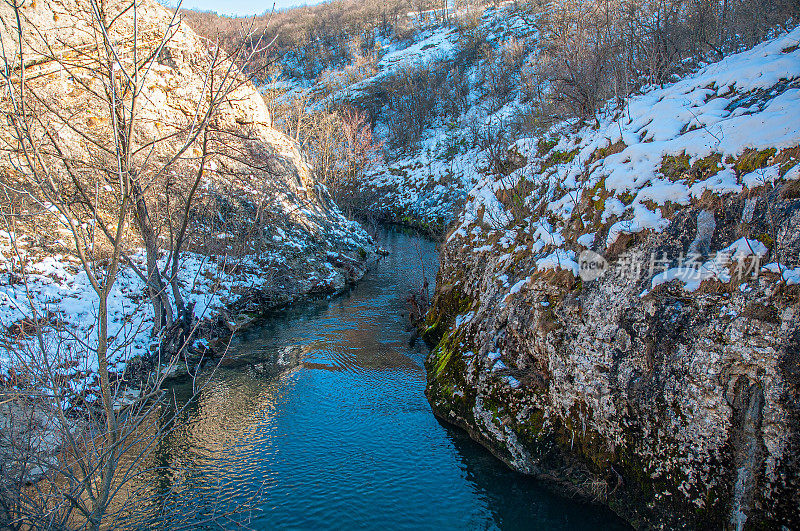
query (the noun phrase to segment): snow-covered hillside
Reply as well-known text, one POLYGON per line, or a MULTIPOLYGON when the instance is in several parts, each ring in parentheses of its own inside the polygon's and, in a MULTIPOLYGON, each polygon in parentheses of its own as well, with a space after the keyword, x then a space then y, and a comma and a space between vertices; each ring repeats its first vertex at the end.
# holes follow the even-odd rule
POLYGON ((555 484, 560 489, 604 502, 638 528, 796 527, 800 477, 797 351, 800 251, 800 28, 745 51, 728 57, 664 87, 648 87, 622 104, 610 103, 591 125, 565 120, 540 137, 518 140, 508 150, 509 171, 480 177, 444 244, 436 297, 426 322, 425 336, 436 345, 427 361, 429 399, 437 416, 462 427, 512 467, 555 484))
MULTIPOLYGON (((264 251, 253 255, 209 255, 187 252, 182 256, 179 280, 188 303, 193 304, 196 317, 202 320, 227 319, 231 332, 245 323, 237 321, 241 312, 257 312, 309 293, 326 293, 340 291, 352 278, 347 269, 360 268, 359 251, 365 255, 373 250, 370 238, 359 225, 341 217, 341 226, 333 226, 320 245, 319 224, 308 231, 299 226, 276 227, 271 242, 264 251), (237 307, 238 301, 258 293, 263 307, 237 307)), ((65 375, 83 375, 89 379, 75 378, 75 385, 92 384, 98 360, 88 354, 83 344, 96 345, 97 306, 98 298, 76 258, 63 254, 44 256, 31 245, 32 237, 4 232, 0 234, 0 267, 4 272, 0 281, 0 322, 18 350, 37 350, 29 323, 36 317, 46 323, 44 329, 49 352, 53 359, 64 362, 65 375)), ((109 295, 109 333, 114 354, 111 360, 113 369, 122 371, 129 360, 149 358, 160 346, 159 339, 151 337, 153 310, 147 299, 144 280, 128 267, 122 270, 109 295)), ((3 348, 0 352, 0 370, 7 371, 17 358, 3 348)), ((131 255, 132 261, 142 269, 145 259, 144 252, 131 255)), ((167 254, 162 257, 160 268, 166 269, 167 254)), ((198 337, 198 345, 209 345, 205 338, 198 337)), ((221 234, 222 239, 233 236, 221 234)))
POLYGON ((532 7, 507 3, 501 7, 487 7, 473 27, 444 24, 422 29, 406 40, 379 39, 379 59, 372 70, 355 75, 349 69, 329 71, 313 83, 294 81, 277 81, 266 88, 287 90, 275 103, 285 105, 300 98, 309 98, 308 115, 343 106, 372 109, 376 113, 375 134, 377 139, 385 141, 385 161, 368 170, 363 186, 376 193, 368 210, 385 219, 435 228, 438 233, 452 220, 465 201, 466 194, 483 175, 492 171, 488 143, 506 141, 504 133, 515 125, 528 110, 519 78, 506 80, 511 89, 499 99, 493 94, 487 71, 493 68, 502 69, 505 52, 522 50, 523 61, 533 60, 538 33, 532 7), (421 137, 400 150, 391 145, 392 133, 388 123, 398 111, 392 105, 415 106, 414 94, 406 94, 394 103, 385 102, 387 95, 418 73, 451 76, 444 83, 447 88, 463 81, 463 98, 456 113, 443 110, 448 104, 440 93, 432 95, 436 102, 421 137), (477 42, 495 52, 484 58, 477 42))
MULTIPOLYGON (((529 109, 521 94, 521 79, 514 79, 516 89, 499 101, 489 96, 491 87, 486 86, 483 72, 492 67, 488 59, 478 59, 467 71, 468 89, 466 108, 455 118, 434 121, 414 148, 390 159, 385 165, 375 168, 367 181, 382 193, 376 208, 392 219, 407 219, 442 227, 450 222, 464 203, 466 191, 476 184, 482 176, 492 171, 489 141, 502 139, 503 130, 513 128, 515 121, 529 109)), ((486 8, 473 32, 481 36, 496 51, 512 45, 532 49, 539 34, 528 13, 510 5, 498 8, 486 8)), ((390 75, 402 69, 412 70, 420 64, 429 65, 437 61, 451 62, 466 45, 464 35, 448 28, 442 28, 420 42, 403 50, 387 54, 381 64, 390 75), (457 46, 452 45, 453 39, 461 37, 457 46)), ((387 133, 378 123, 378 132, 386 137, 387 133)), ((493 60, 502 61, 502 54, 498 53, 493 60)))
MULTIPOLYGON (((508 150, 527 161, 508 175, 484 177, 469 194, 469 200, 451 239, 464 238, 478 242, 497 240, 497 231, 505 235, 501 241, 513 241, 526 233, 535 240, 530 248, 543 255, 557 253, 559 266, 578 274, 577 253, 587 247, 603 253, 623 235, 649 230, 662 231, 669 223, 670 213, 688 205, 773 185, 776 181, 800 179, 800 127, 800 28, 791 33, 704 67, 695 74, 663 88, 649 87, 620 107, 611 104, 599 114, 598 123, 581 127, 565 121, 540 138, 518 140, 508 150), (474 224, 491 227, 485 231, 469 232, 474 224)), ((492 252, 493 247, 475 243, 482 252, 492 252)), ((676 278, 687 272, 673 271, 668 278, 676 278)), ((544 260, 542 267, 552 267, 552 261, 544 260)), ((718 271, 720 265, 708 263, 708 267, 718 271)), ((661 277, 654 279, 654 286, 668 277, 661 277)), ((786 256, 784 260, 797 261, 797 256, 786 256)))

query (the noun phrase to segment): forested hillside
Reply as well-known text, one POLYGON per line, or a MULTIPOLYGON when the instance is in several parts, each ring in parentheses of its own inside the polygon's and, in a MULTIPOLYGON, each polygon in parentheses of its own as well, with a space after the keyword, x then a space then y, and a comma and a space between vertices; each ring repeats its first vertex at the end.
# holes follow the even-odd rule
MULTIPOLYGON (((695 1, 578 3, 564 0, 556 2, 504 2, 500 4, 450 4, 448 9, 434 9, 424 17, 404 10, 438 6, 399 4, 391 8, 392 16, 367 4, 351 10, 342 1, 298 10, 291 29, 282 25, 295 10, 274 15, 271 35, 283 43, 271 57, 264 91, 274 110, 276 123, 308 149, 317 172, 344 206, 365 216, 408 221, 439 232, 450 221, 481 174, 502 172, 509 163, 505 149, 516 138, 544 133, 552 124, 565 120, 596 122, 595 114, 612 98, 621 109, 628 96, 647 86, 662 85, 728 53, 751 46, 786 27, 797 17, 798 5, 787 0, 772 3, 695 1), (313 71, 297 70, 297 52, 316 42, 326 49, 310 53, 321 67, 313 71), (314 31, 293 31, 313 11, 314 31), (330 154, 345 152, 345 161, 330 154)), ((243 21, 204 15, 200 26, 191 14, 186 19, 209 38, 243 21)))
MULTIPOLYGON (((242 28, 248 28, 247 45, 252 47, 261 38, 276 44, 263 52, 263 58, 254 64, 255 68, 272 66, 290 78, 313 80, 326 70, 341 68, 358 61, 361 56, 373 54, 383 38, 408 38, 414 33, 415 25, 408 17, 408 13, 442 8, 439 0, 402 0, 378 1, 342 0, 311 6, 305 6, 279 11, 266 10, 264 14, 248 18, 224 17, 215 13, 183 10, 183 20, 200 34, 219 41, 225 48, 234 49, 242 44, 244 39, 242 28)), ((268 69, 260 73, 261 79, 267 79, 268 69)))

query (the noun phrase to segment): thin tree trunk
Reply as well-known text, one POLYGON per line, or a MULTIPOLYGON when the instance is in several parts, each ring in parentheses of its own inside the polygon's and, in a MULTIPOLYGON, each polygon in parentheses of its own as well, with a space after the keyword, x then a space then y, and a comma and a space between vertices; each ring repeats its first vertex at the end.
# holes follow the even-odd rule
POLYGON ((158 266, 158 242, 149 215, 147 205, 140 187, 133 179, 132 184, 132 193, 135 204, 135 222, 145 245, 148 293, 154 312, 154 333, 158 334, 163 328, 171 326, 173 322, 172 305, 166 300, 165 287, 158 266))

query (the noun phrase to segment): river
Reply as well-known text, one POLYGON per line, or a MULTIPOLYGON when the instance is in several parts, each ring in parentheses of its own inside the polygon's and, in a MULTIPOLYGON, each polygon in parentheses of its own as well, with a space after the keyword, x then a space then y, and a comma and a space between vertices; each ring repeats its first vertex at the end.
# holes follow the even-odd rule
POLYGON ((213 527, 233 528, 240 524, 257 529, 584 529, 626 527, 607 510, 552 495, 532 479, 513 472, 457 429, 436 421, 424 396, 424 344, 409 345, 405 300, 411 290, 420 288, 423 272, 434 283, 438 257, 434 243, 398 230, 383 229, 378 242, 391 253, 374 265, 364 279, 348 293, 320 301, 296 305, 237 336, 226 361, 219 369, 211 385, 189 407, 183 423, 160 442, 153 458, 159 468, 147 482, 147 492, 173 492, 165 511, 154 512, 146 526, 154 528, 213 527))

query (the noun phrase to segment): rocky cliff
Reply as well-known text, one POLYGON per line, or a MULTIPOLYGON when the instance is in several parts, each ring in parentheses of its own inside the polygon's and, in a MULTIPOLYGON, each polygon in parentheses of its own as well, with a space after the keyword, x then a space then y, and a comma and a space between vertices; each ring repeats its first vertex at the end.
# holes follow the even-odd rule
MULTIPOLYGON (((91 337, 93 293, 74 256, 74 240, 68 221, 24 175, 30 168, 21 153, 11 118, 20 90, 20 53, 22 49, 30 128, 38 143, 56 192, 76 217, 83 212, 76 182, 90 190, 101 222, 112 222, 120 191, 114 172, 113 105, 121 105, 132 117, 130 167, 136 172, 159 245, 163 245, 160 269, 167 271, 167 254, 183 215, 183 203, 202 164, 202 176, 189 212, 190 221, 179 276, 184 298, 194 304, 198 318, 218 316, 233 330, 239 326, 247 313, 309 293, 335 291, 364 274, 366 260, 375 249, 371 238, 359 225, 346 219, 317 180, 295 142, 271 127, 270 115, 261 94, 212 42, 204 40, 154 0, 97 3, 82 0, 23 2, 19 15, 23 33, 17 35, 17 16, 7 4, 0 6, 3 55, 11 67, 4 81, 0 105, 8 118, 0 127, 0 172, 10 210, 15 211, 14 226, 3 238, 0 259, 9 273, 1 280, 0 310, 3 325, 12 328, 24 318, 30 305, 48 304, 51 311, 63 316, 63 324, 91 337), (30 292, 14 289, 14 277, 27 276, 30 292), (109 88, 113 82, 126 88, 115 103, 109 88), (205 135, 194 136, 213 102, 205 135)), ((110 334, 127 346, 118 352, 120 368, 130 358, 148 353, 150 309, 140 303, 144 282, 125 267, 111 296, 112 320, 110 334), (132 321, 140 328, 133 338, 129 327, 132 321)), ((144 262, 142 235, 136 231, 132 213, 123 249, 137 266, 144 262)), ((90 211, 78 223, 99 250, 106 238, 85 228, 95 222, 90 211)))
POLYGON ((427 394, 437 417, 462 427, 512 468, 541 478, 560 490, 606 504, 638 528, 792 528, 800 525, 800 320, 800 191, 799 183, 800 30, 730 57, 669 86, 649 88, 620 107, 610 105, 596 124, 560 124, 543 137, 514 143, 507 154, 509 173, 488 177, 477 185, 444 246, 434 302, 426 322, 425 337, 435 346, 427 360, 427 394))

